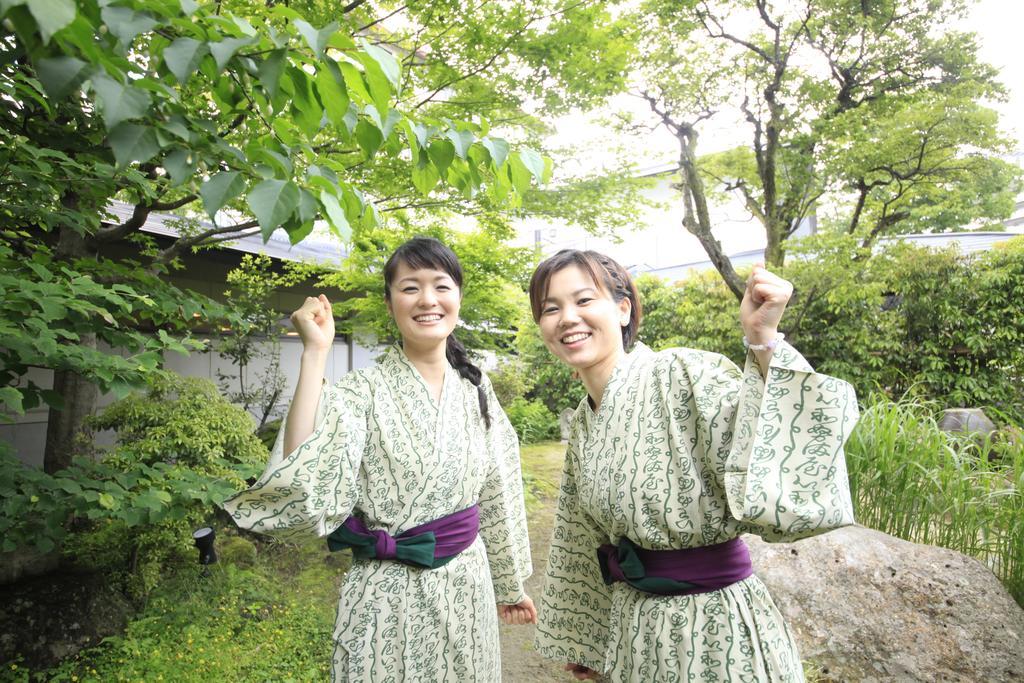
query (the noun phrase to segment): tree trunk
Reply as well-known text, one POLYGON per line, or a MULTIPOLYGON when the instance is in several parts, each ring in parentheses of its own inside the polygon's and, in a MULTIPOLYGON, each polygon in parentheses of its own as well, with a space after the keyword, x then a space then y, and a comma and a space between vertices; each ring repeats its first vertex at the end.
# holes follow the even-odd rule
POLYGON ((766 226, 767 243, 765 251, 765 265, 771 268, 780 268, 784 265, 785 251, 781 232, 775 224, 766 226))
MULTIPOLYGON (((76 373, 65 370, 54 370, 53 390, 63 398, 64 408, 60 410, 51 407, 49 411, 43 467, 47 473, 54 473, 69 466, 73 457, 82 451, 81 444, 76 444, 76 435, 81 431, 85 418, 94 412, 99 388, 76 373)), ((67 261, 87 255, 87 244, 82 234, 67 225, 60 227, 60 236, 55 254, 56 260, 67 261)), ((93 333, 82 333, 78 345, 96 349, 97 339, 93 333)), ((70 193, 63 198, 65 205, 77 205, 77 198, 70 193)))
POLYGON ((742 300, 745 289, 745 283, 736 272, 720 243, 713 235, 705 189, 699 173, 695 151, 696 133, 691 126, 680 126, 676 136, 680 146, 680 163, 683 177, 684 213, 683 226, 699 239, 713 264, 738 300, 742 300))
MULTIPOLYGON (((74 456, 83 453, 84 449, 76 441, 76 437, 82 429, 84 419, 93 413, 98 395, 98 387, 72 371, 54 371, 53 390, 62 397, 65 406, 61 411, 51 407, 49 411, 44 459, 44 470, 48 473, 54 473, 69 466, 74 456)), ((79 345, 96 347, 96 337, 92 334, 83 334, 79 345)))

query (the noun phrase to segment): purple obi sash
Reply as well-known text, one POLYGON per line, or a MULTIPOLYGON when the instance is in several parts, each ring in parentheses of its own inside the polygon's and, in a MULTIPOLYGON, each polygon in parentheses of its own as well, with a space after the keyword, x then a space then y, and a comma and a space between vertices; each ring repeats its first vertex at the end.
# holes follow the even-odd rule
POLYGON ((686 595, 715 591, 752 576, 753 570, 748 549, 739 537, 722 543, 701 547, 655 551, 641 548, 627 538, 620 539, 618 546, 606 544, 599 547, 597 553, 603 579, 608 586, 617 581, 623 581, 644 592, 665 595, 686 595))
POLYGON ((370 530, 360 518, 350 515, 344 524, 327 537, 328 546, 331 552, 351 547, 354 557, 364 559, 396 560, 407 564, 429 568, 436 568, 444 565, 472 544, 478 535, 479 527, 479 509, 477 504, 465 509, 409 529, 393 537, 385 530, 370 530))

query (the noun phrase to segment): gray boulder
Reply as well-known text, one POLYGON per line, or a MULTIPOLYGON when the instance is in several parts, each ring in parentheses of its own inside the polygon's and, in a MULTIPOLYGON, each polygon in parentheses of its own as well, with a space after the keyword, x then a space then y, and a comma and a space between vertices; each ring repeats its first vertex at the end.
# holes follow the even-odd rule
POLYGON ((757 575, 765 582, 794 633, 802 658, 817 664, 826 680, 866 682, 897 681, 1024 681, 1024 612, 989 569, 978 561, 951 550, 906 542, 875 530, 853 526, 794 543, 768 544, 753 536, 746 536, 757 575))
POLYGON ((973 433, 987 436, 996 430, 996 426, 985 414, 982 409, 954 408, 943 410, 939 423, 939 428, 948 432, 973 433))

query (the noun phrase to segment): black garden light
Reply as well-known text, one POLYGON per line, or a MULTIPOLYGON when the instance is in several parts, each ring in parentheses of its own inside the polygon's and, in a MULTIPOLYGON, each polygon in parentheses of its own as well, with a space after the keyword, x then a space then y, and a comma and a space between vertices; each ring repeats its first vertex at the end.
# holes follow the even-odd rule
POLYGON ((217 558, 214 546, 215 532, 213 528, 209 527, 202 527, 193 532, 194 545, 199 549, 199 564, 205 566, 213 564, 217 562, 217 558))

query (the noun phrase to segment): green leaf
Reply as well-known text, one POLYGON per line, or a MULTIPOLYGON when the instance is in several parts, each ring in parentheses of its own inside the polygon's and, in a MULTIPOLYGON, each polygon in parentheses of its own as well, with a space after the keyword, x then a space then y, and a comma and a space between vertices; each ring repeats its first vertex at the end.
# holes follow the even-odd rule
MULTIPOLYGON (((305 189, 299 188, 298 221, 303 224, 311 223, 318 217, 319 213, 320 205, 312 194, 305 189)), ((289 233, 290 238, 292 233, 289 233)))
POLYGON ((98 74, 92 78, 92 85, 98 99, 100 110, 107 128, 111 130, 123 121, 136 118, 142 118, 147 112, 151 102, 150 96, 147 92, 130 86, 126 86, 104 74, 98 74))
POLYGON ((180 6, 183 12, 186 16, 190 16, 196 12, 199 8, 198 3, 194 0, 180 0, 180 6))
POLYGON ((0 405, 6 406, 5 408, 18 414, 23 414, 24 410, 22 404, 22 394, 18 389, 11 387, 0 387, 0 405))
POLYGON ((293 22, 299 32, 305 39, 307 43, 316 56, 320 57, 323 53, 330 39, 338 30, 339 26, 338 22, 333 22, 318 30, 304 20, 300 19, 293 22))
POLYGON ((544 160, 538 153, 530 149, 523 149, 517 153, 524 165, 530 172, 538 183, 543 182, 544 176, 544 160))
POLYGON ((521 195, 525 194, 530 188, 531 178, 531 173, 524 164, 518 154, 512 154, 509 158, 508 170, 510 178, 515 189, 521 195))
POLYGON ((496 169, 500 168, 505 162, 509 153, 509 145, 505 140, 498 138, 485 138, 480 142, 487 150, 496 169))
POLYGON ((348 110, 350 101, 342 73, 335 63, 327 62, 326 66, 318 71, 316 79, 316 88, 326 109, 328 117, 336 126, 344 125, 344 118, 348 110))
POLYGON ((391 84, 397 90, 400 85, 401 75, 400 65, 390 52, 378 46, 370 44, 365 39, 361 41, 361 45, 365 52, 375 61, 391 84))
POLYGON ((456 154, 462 159, 466 159, 470 147, 474 141, 474 134, 470 131, 449 130, 446 134, 447 138, 452 141, 456 154))
POLYGON ((373 101, 364 81, 361 72, 352 64, 346 61, 341 61, 340 66, 350 97, 354 95, 363 104, 369 103, 373 101))
POLYGON ((287 48, 274 49, 267 58, 260 64, 258 73, 260 82, 270 98, 272 99, 276 96, 279 89, 280 79, 284 69, 286 61, 287 48))
POLYGON ((412 173, 413 184, 419 192, 425 196, 429 194, 438 183, 440 178, 434 166, 428 164, 421 168, 417 167, 413 168, 412 173))
POLYGON ((284 223, 295 210, 299 202, 299 194, 297 186, 290 181, 274 179, 268 179, 258 184, 250 190, 247 199, 247 203, 260 225, 264 241, 268 240, 273 231, 284 223))
POLYGON ((232 58, 239 49, 254 42, 252 37, 240 37, 238 38, 227 38, 218 42, 208 44, 209 48, 218 68, 222 70, 232 58))
POLYGON ((53 34, 67 26, 76 18, 76 7, 73 0, 27 0, 28 8, 38 25, 44 43, 48 43, 53 34))
POLYGON ((109 132, 108 142, 112 149, 119 168, 123 168, 133 162, 146 162, 159 152, 160 146, 152 127, 128 123, 122 123, 109 132))
POLYGON ((321 191, 320 198, 324 208, 325 213, 334 232, 344 241, 348 241, 351 236, 351 227, 343 210, 336 196, 325 190, 321 191))
POLYGON ((216 222, 216 213, 224 206, 240 194, 245 188, 245 181, 239 172, 231 171, 225 171, 218 173, 205 182, 200 189, 200 194, 203 200, 205 209, 212 222, 216 222))
POLYGON ((367 57, 362 60, 364 67, 364 75, 373 102, 379 111, 388 111, 392 95, 392 87, 387 77, 377 62, 369 57, 367 57))
POLYGON ((451 141, 439 139, 432 142, 428 149, 428 155, 442 177, 444 175, 451 164, 455 156, 455 148, 451 141))
POLYGON ((364 151, 368 157, 372 157, 380 147, 383 142, 384 138, 380 130, 366 119, 360 119, 355 129, 355 134, 358 144, 364 151))
POLYGON ((57 57, 55 58, 42 58, 37 65, 36 73, 48 96, 53 100, 61 100, 78 87, 88 74, 88 64, 72 57, 57 57))
POLYGON ((164 49, 163 56, 165 63, 180 84, 185 84, 197 70, 200 61, 208 52, 208 46, 204 43, 191 38, 182 37, 177 39, 170 45, 164 49))
POLYGON ((141 12, 137 12, 127 7, 115 6, 107 6, 102 9, 101 14, 103 21, 108 27, 111 33, 119 39, 124 46, 130 46, 136 35, 149 31, 159 23, 151 16, 141 12))
POLYGON ((163 165, 172 180, 172 187, 178 186, 191 178, 195 170, 195 165, 192 158, 192 152, 184 149, 179 149, 172 152, 165 157, 163 165))

